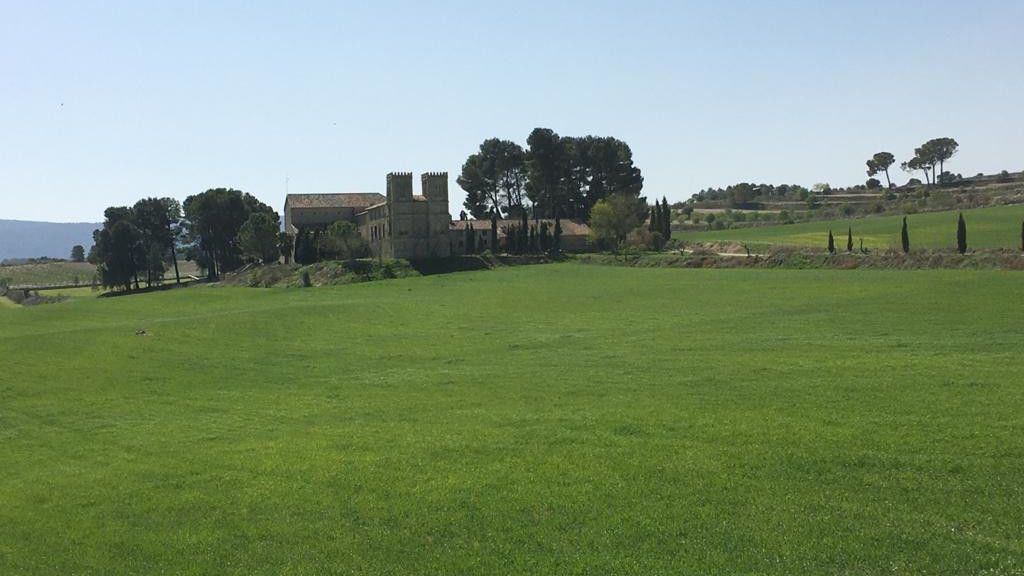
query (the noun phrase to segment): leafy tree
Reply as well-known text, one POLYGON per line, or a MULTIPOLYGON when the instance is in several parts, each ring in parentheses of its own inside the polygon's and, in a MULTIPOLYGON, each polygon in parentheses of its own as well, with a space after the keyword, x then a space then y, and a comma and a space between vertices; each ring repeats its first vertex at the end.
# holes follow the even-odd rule
POLYGON ((294 248, 294 237, 286 232, 278 232, 277 239, 277 246, 281 256, 284 260, 284 264, 290 264, 294 248))
POLYGON ((645 201, 625 194, 616 194, 596 203, 591 213, 591 237, 599 247, 606 247, 617 251, 629 233, 639 226, 647 209, 645 201))
POLYGON ((74 245, 71 251, 70 257, 72 262, 80 263, 85 261, 85 251, 84 246, 80 245, 74 245))
POLYGON ((624 142, 611 137, 588 136, 577 138, 562 137, 550 129, 536 128, 528 138, 526 195, 533 201, 535 216, 588 218, 591 208, 600 200, 616 194, 638 197, 643 187, 642 173, 633 163, 631 148, 624 142))
POLYGON ((566 175, 563 181, 567 203, 567 214, 579 218, 587 218, 593 205, 612 194, 623 194, 638 197, 643 187, 643 178, 640 171, 633 163, 631 148, 624 142, 612 137, 585 136, 578 138, 565 138, 568 165, 566 175))
POLYGON ((555 131, 545 128, 535 128, 527 138, 528 150, 526 163, 527 175, 526 193, 540 214, 555 215, 565 211, 567 202, 563 181, 569 169, 569 151, 566 143, 555 131))
POLYGON ((881 188, 881 184, 879 180, 875 178, 869 178, 865 184, 867 189, 871 190, 875 190, 881 188))
POLYGON ((263 212, 252 213, 239 230, 239 245, 244 257, 267 264, 276 262, 280 256, 280 249, 278 244, 279 222, 274 220, 267 214, 263 212))
MULTIPOLYGON (((917 170, 921 170, 924 174, 926 183, 931 184, 930 172, 933 168, 929 161, 922 156, 922 151, 919 147, 915 152, 915 156, 909 160, 901 164, 901 168, 906 172, 911 173, 917 170)), ((914 179, 907 183, 910 184, 914 179)))
MULTIPOLYGON (((239 232, 242 226, 254 212, 262 212, 271 216, 274 221, 279 221, 279 217, 275 211, 249 194, 232 189, 218 188, 188 197, 183 204, 187 237, 191 244, 190 257, 207 270, 209 279, 216 279, 220 273, 236 268, 241 262, 241 251, 239 245, 239 232)), ((317 234, 314 230, 314 241, 317 234)))
POLYGON ((519 145, 511 141, 494 138, 484 141, 480 146, 479 151, 468 158, 457 181, 466 192, 465 206, 475 218, 484 218, 491 209, 496 210, 500 216, 522 209, 527 176, 525 151, 519 145))
POLYGON ((164 261, 170 260, 174 264, 176 280, 180 284, 180 276, 177 265, 176 246, 179 234, 178 229, 181 217, 181 206, 175 198, 146 198, 138 201, 132 208, 133 220, 139 231, 144 251, 147 255, 147 282, 150 283, 165 271, 164 261))
POLYGON ((352 260, 369 256, 369 246, 354 224, 347 221, 338 221, 331 224, 322 235, 319 240, 320 253, 324 258, 332 260, 352 260))
POLYGON ((910 247, 910 243, 908 229, 907 219, 905 216, 903 219, 901 233, 901 239, 902 249, 904 253, 909 253, 910 247))
POLYGON ((848 229, 847 252, 852 253, 854 248, 854 245, 852 235, 852 226, 848 229))
POLYGON ((827 249, 830 254, 834 254, 836 250, 832 230, 831 232, 831 228, 828 232, 828 240, 827 249))
POLYGON ((867 161, 867 173, 870 178, 880 173, 884 173, 887 181, 887 187, 892 187, 892 184, 889 173, 889 169, 895 162, 895 157, 892 153, 886 152, 877 152, 872 158, 867 161))
POLYGON ((132 221, 131 209, 126 207, 112 207, 105 210, 105 220, 103 228, 94 233, 95 243, 95 256, 99 275, 104 287, 122 288, 126 291, 132 290, 132 279, 138 288, 137 274, 140 267, 144 265, 145 253, 141 251, 141 236, 138 229, 132 221))
POLYGON ((960 254, 965 254, 967 250, 967 233, 965 221, 962 212, 961 212, 958 219, 957 234, 957 248, 960 254))
POLYGON ((956 140, 946 137, 929 140, 922 147, 922 156, 928 160, 932 167, 933 175, 932 181, 936 183, 935 172, 935 166, 938 165, 940 175, 944 172, 944 163, 949 160, 957 153, 959 145, 956 140))

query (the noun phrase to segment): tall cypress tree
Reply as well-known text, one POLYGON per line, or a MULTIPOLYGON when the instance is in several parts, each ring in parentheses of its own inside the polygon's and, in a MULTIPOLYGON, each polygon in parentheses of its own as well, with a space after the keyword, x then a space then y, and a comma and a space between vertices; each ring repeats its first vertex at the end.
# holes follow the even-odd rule
POLYGON ((671 208, 667 202, 667 198, 663 197, 662 201, 663 223, 662 233, 666 243, 671 237, 671 221, 672 223, 671 208))
POLYGON ((958 219, 957 234, 957 248, 960 254, 965 254, 967 250, 967 233, 965 221, 962 212, 961 212, 958 219))
POLYGON ((902 248, 904 253, 909 253, 910 247, 910 243, 908 229, 907 219, 905 216, 903 219, 901 234, 901 240, 902 248))
POLYGON ((521 223, 519 231, 520 235, 518 243, 520 253, 526 253, 529 249, 529 226, 526 208, 521 211, 521 223))
POLYGON ((490 215, 490 222, 491 226, 490 231, 490 248, 495 255, 499 252, 498 247, 497 215, 495 210, 492 208, 490 215))
POLYGON ((833 234, 830 228, 828 235, 828 242, 827 249, 830 254, 835 254, 835 246, 833 234))
POLYGON ((847 252, 852 253, 854 248, 853 240, 852 235, 852 228, 851 226, 848 230, 847 252))
POLYGON ((559 216, 556 214, 554 231, 553 232, 552 244, 552 248, 555 254, 559 254, 561 249, 561 243, 562 229, 559 216))
POLYGON ((659 225, 660 209, 660 205, 656 203, 649 211, 648 231, 652 233, 656 231, 659 225))

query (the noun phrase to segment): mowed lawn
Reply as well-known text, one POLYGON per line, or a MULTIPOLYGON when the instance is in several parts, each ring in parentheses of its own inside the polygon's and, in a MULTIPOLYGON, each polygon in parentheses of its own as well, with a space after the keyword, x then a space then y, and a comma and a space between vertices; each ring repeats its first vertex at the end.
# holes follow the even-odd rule
MULTIPOLYGON (((732 241, 759 244, 820 247, 825 250, 829 228, 834 232, 838 249, 845 249, 848 231, 851 227, 856 249, 863 238, 865 248, 897 248, 901 246, 900 234, 903 216, 880 216, 755 227, 703 232, 677 232, 673 236, 686 240, 704 242, 732 241)), ((1024 221, 1024 204, 967 210, 963 211, 968 232, 968 243, 970 248, 996 248, 1021 249, 1021 228, 1024 221)), ((907 215, 911 248, 955 248, 958 211, 947 211, 907 215)))
POLYGON ((1024 274, 992 271, 828 271, 643 269, 561 264, 313 289, 272 290, 202 287, 114 299, 81 298, 61 304, 0 310, 0 574, 823 574, 1014 574, 1024 570, 1024 312, 1020 304, 1024 274))

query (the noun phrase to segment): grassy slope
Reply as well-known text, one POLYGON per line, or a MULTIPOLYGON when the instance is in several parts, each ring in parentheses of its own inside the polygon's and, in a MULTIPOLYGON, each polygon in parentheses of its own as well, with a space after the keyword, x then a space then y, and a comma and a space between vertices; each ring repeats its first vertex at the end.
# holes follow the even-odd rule
MULTIPOLYGON (((837 246, 845 250, 847 228, 852 227, 856 247, 863 237, 865 247, 874 248, 899 247, 902 216, 880 216, 856 219, 847 219, 707 232, 674 232, 674 237, 695 241, 736 241, 763 244, 778 244, 800 246, 825 246, 827 242, 827 231, 831 228, 836 236, 837 246)), ((1024 204, 963 211, 967 222, 969 246, 976 248, 1002 248, 1019 249, 1021 242, 1021 223, 1024 219, 1024 204)), ((915 214, 907 217, 912 247, 925 248, 955 248, 957 211, 915 214)))
POLYGON ((630 269, 562 264, 307 290, 265 290, 207 287, 115 299, 91 299, 0 313, 0 574, 95 573, 462 573, 1005 573, 1024 568, 1024 402, 1019 273, 943 271, 905 272, 630 269))

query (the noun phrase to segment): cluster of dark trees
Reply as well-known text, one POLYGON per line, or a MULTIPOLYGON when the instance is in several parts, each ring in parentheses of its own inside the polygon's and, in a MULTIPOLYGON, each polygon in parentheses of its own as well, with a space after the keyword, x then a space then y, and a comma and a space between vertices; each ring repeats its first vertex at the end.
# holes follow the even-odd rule
POLYGON ((170 198, 145 198, 130 206, 110 207, 105 210, 103 227, 93 232, 94 244, 89 252, 88 261, 96 265, 100 279, 104 286, 131 290, 133 285, 138 290, 141 274, 148 285, 161 280, 169 263, 174 265, 176 280, 180 282, 177 266, 176 249, 180 232, 181 207, 177 200, 170 198))
POLYGON ((325 227, 304 227, 298 230, 294 243, 294 257, 297 264, 310 264, 324 260, 349 260, 368 257, 370 253, 369 245, 359 232, 355 224, 345 221, 339 221, 325 227))
POLYGON ((466 160, 457 182, 466 192, 465 208, 477 219, 487 218, 493 211, 499 218, 518 218, 520 213, 528 209, 527 202, 531 203, 534 218, 575 218, 588 219, 592 208, 599 201, 617 193, 638 199, 643 187, 641 170, 634 165, 630 147, 623 141, 610 137, 563 137, 548 128, 536 128, 528 137, 526 150, 515 142, 495 138, 484 141, 477 152, 466 160))
POLYGON ((181 282, 177 265, 179 248, 186 259, 194 261, 207 272, 209 278, 216 279, 220 273, 236 269, 247 261, 276 262, 281 255, 291 254, 291 238, 280 232, 280 218, 274 210, 251 195, 234 189, 216 188, 188 197, 182 205, 172 198, 148 198, 140 200, 132 206, 106 208, 103 227, 94 232, 94 243, 87 260, 96 265, 104 286, 126 290, 139 289, 141 280, 150 285, 161 282, 169 265, 174 267, 176 281, 181 282))
MULTIPOLYGON (((723 188, 714 188, 702 189, 691 197, 691 201, 728 201, 732 208, 757 208, 757 201, 769 199, 777 201, 781 200, 794 201, 806 201, 811 198, 813 193, 811 189, 798 185, 781 184, 780 185, 747 183, 739 183, 723 188)), ((826 185, 819 185, 815 187, 822 192, 830 190, 826 185)))
POLYGON ((659 234, 661 243, 668 242, 671 238, 671 209, 664 196, 660 204, 657 200, 651 209, 648 218, 648 231, 654 234, 659 234))
MULTIPOLYGON (((504 245, 499 247, 498 232, 498 222, 497 215, 492 211, 489 215, 491 225, 489 230, 490 236, 489 246, 494 250, 503 249, 505 253, 518 255, 527 254, 558 254, 561 250, 561 242, 562 230, 560 220, 556 219, 553 226, 546 220, 530 222, 527 216, 527 212, 523 210, 518 213, 519 223, 509 224, 500 229, 504 234, 504 245)), ((481 252, 482 247, 477 241, 477 234, 471 220, 464 229, 464 236, 465 254, 475 254, 481 252)))

